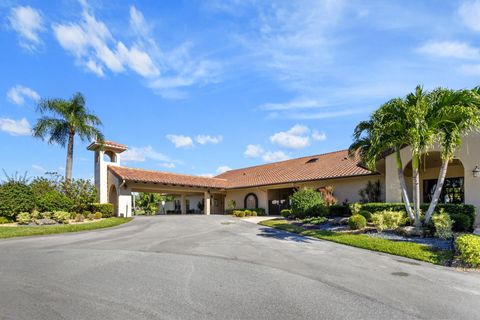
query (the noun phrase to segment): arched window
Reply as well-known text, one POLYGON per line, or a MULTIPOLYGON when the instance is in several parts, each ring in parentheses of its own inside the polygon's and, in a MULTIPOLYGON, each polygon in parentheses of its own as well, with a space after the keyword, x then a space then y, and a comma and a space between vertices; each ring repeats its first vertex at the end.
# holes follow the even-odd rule
POLYGON ((250 194, 247 194, 244 200, 244 208, 247 209, 257 209, 258 207, 258 200, 257 196, 253 193, 248 193, 250 194))

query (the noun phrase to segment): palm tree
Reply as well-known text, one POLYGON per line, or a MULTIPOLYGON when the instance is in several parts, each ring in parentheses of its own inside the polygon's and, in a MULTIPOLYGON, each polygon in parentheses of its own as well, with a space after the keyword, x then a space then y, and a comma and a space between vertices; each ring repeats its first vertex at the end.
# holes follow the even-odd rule
POLYGON ((361 122, 355 129, 354 134, 354 141, 348 150, 351 156, 358 153, 365 164, 372 171, 376 171, 376 163, 380 155, 389 152, 394 151, 396 155, 396 163, 401 192, 407 213, 412 220, 415 220, 412 210, 407 191, 403 171, 403 165, 400 152, 405 143, 406 123, 401 119, 405 119, 405 112, 406 110, 404 101, 399 98, 391 100, 383 105, 371 115, 370 120, 361 122))
POLYGON ((445 180, 449 162, 453 160, 455 151, 461 146, 461 136, 470 132, 480 127, 480 88, 476 88, 472 90, 452 90, 440 88, 435 90, 431 94, 430 102, 432 113, 431 120, 438 130, 437 141, 440 146, 442 163, 437 182, 431 202, 425 216, 425 224, 428 224, 439 200, 445 180))
POLYGON ((37 122, 33 130, 33 135, 47 141, 51 144, 56 143, 63 147, 67 146, 66 172, 65 177, 67 181, 71 180, 72 174, 73 152, 75 135, 78 135, 82 141, 95 139, 98 141, 103 141, 103 135, 98 128, 101 124, 100 119, 86 109, 84 96, 80 93, 76 93, 70 100, 56 99, 44 99, 39 102, 37 109, 43 115, 37 122))

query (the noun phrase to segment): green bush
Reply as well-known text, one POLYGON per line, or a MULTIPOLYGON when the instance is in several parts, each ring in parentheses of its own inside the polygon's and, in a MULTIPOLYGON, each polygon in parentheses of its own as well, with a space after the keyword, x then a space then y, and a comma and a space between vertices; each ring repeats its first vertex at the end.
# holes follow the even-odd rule
POLYGON ((360 210, 358 214, 362 215, 369 223, 372 219, 372 215, 369 211, 363 210, 360 210))
POLYGON ((89 213, 86 218, 89 220, 95 220, 95 214, 91 213, 89 213))
POLYGON ((85 218, 89 218, 87 217, 92 214, 92 212, 87 210, 85 211, 83 211, 82 214, 83 214, 85 218))
POLYGON ((308 224, 317 225, 325 223, 325 222, 329 220, 325 217, 314 217, 310 218, 306 218, 300 221, 303 222, 301 223, 308 224))
POLYGON ((55 211, 52 218, 59 223, 66 224, 68 224, 71 215, 69 212, 61 211, 55 211))
POLYGON ((21 212, 23 213, 19 213, 16 217, 16 221, 17 219, 18 224, 27 224, 31 222, 32 220, 30 214, 27 212, 21 212))
POLYGON ((31 214, 30 213, 31 218, 33 221, 41 218, 41 213, 39 211, 35 210, 33 210, 31 214))
POLYGON ((54 211, 69 211, 72 209, 74 202, 69 198, 63 194, 55 190, 51 190, 36 196, 35 201, 36 208, 41 211, 53 212, 54 211))
POLYGON ((376 213, 372 214, 372 221, 378 231, 383 231, 388 229, 392 230, 396 229, 400 226, 405 225, 407 220, 404 212, 398 211, 382 211, 384 212, 376 213))
POLYGON ((31 212, 34 208, 35 204, 34 200, 34 196, 30 186, 25 183, 21 182, 6 182, 0 186, 0 215, 10 219, 14 219, 16 215, 22 212, 31 212))
POLYGON ((359 214, 355 214, 349 218, 348 223, 351 229, 354 230, 362 229, 366 227, 367 219, 366 221, 365 217, 359 214))
MULTIPOLYGON (((466 204, 438 204, 436 208, 436 212, 440 212, 442 209, 454 220, 453 231, 460 232, 473 232, 476 215, 475 206, 466 204)), ((403 203, 366 203, 362 205, 362 210, 365 210, 374 213, 386 211, 396 211, 406 213, 405 206, 403 203)), ((427 212, 429 204, 422 204, 421 208, 423 212, 427 212)))
POLYGON ((266 216, 266 212, 264 208, 258 208, 254 209, 251 209, 256 212, 257 216, 266 216))
POLYGON ((102 217, 102 213, 101 212, 97 212, 94 214, 94 218, 97 219, 101 219, 102 217))
POLYGON ((52 212, 42 212, 41 214, 40 212, 40 217, 44 219, 51 219, 52 217, 52 212))
POLYGON ((4 224, 13 222, 13 221, 5 217, 1 216, 0 217, 0 224, 4 224))
POLYGON ((480 267, 480 236, 468 234, 457 237, 455 242, 459 255, 460 259, 466 264, 473 267, 480 267))
POLYGON ((290 209, 284 209, 280 211, 281 216, 283 216, 285 218, 290 218, 292 215, 292 210, 290 209))
POLYGON ((84 216, 83 214, 78 214, 78 212, 75 216, 74 220, 76 221, 74 222, 84 222, 85 217, 84 216))
POLYGON ((90 208, 89 210, 93 212, 101 212, 103 217, 106 218, 112 217, 114 213, 114 208, 113 204, 109 203, 102 204, 98 203, 92 203, 91 205, 90 203, 90 208))
POLYGON ((354 215, 359 214, 359 213, 362 209, 362 204, 360 203, 353 203, 349 205, 350 211, 351 209, 351 214, 354 215))
POLYGON ((326 209, 322 209, 323 205, 323 201, 322 197, 320 193, 312 189, 307 188, 297 191, 292 195, 290 196, 291 204, 292 214, 295 218, 302 219, 308 216, 312 217, 321 215, 326 213, 326 209))
POLYGON ((337 216, 348 217, 352 214, 350 209, 349 206, 345 205, 330 205, 332 206, 328 207, 330 217, 331 216, 337 216))
POLYGON ((448 239, 452 237, 453 236, 452 229, 453 222, 449 215, 447 214, 442 210, 441 211, 441 212, 432 216, 432 222, 434 226, 435 232, 435 236, 442 239, 448 239))
POLYGON ((237 217, 245 217, 245 211, 241 210, 234 210, 233 213, 234 216, 237 217))

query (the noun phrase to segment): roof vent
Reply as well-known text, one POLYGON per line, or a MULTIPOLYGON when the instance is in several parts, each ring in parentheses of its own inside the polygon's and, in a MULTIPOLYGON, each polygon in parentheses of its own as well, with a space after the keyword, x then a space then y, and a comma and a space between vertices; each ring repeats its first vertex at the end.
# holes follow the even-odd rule
POLYGON ((318 161, 320 159, 318 158, 312 158, 310 159, 306 162, 307 164, 312 163, 314 163, 318 161))

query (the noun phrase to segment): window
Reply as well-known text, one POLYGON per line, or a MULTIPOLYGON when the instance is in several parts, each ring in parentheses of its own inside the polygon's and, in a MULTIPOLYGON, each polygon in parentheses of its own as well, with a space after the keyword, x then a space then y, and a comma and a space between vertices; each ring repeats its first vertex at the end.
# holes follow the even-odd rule
POLYGON ((253 193, 249 193, 245 198, 245 202, 244 205, 245 209, 254 209, 258 208, 258 200, 257 196, 253 193))
POLYGON ((312 163, 314 163, 318 161, 320 159, 318 158, 312 158, 310 159, 306 162, 307 164, 312 163))
MULTIPOLYGON (((458 177, 456 178, 446 178, 444 184, 442 192, 440 196, 439 203, 464 203, 464 177, 458 177)), ((436 179, 432 180, 424 180, 424 202, 431 202, 437 183, 436 179)))

